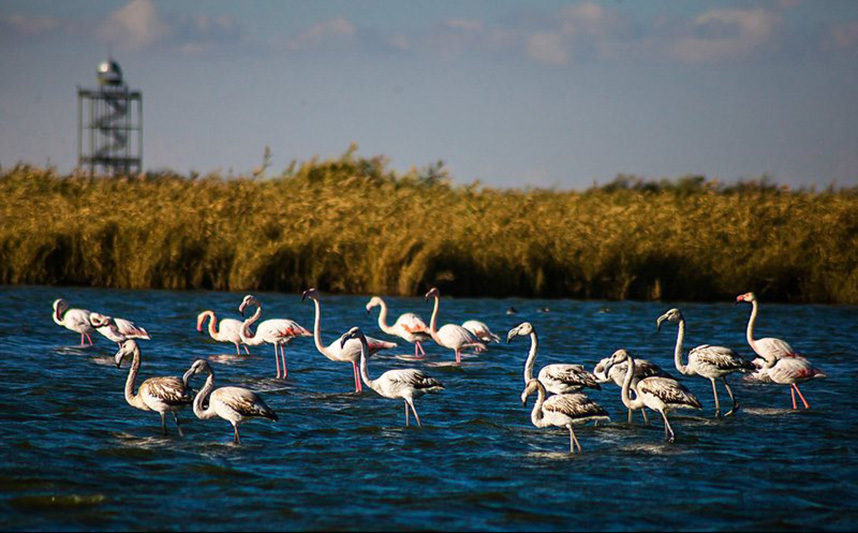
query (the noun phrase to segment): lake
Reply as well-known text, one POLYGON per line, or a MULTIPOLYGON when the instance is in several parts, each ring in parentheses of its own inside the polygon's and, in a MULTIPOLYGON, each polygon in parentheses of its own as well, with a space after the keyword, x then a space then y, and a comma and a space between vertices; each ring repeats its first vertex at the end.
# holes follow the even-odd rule
MULTIPOLYGON (((793 412, 788 387, 744 382, 739 374, 730 379, 742 408, 733 418, 715 420, 710 381, 686 376, 681 381, 702 401, 704 409, 671 414, 677 442, 665 444, 660 416, 652 414, 650 426, 628 425, 617 386, 586 392, 612 415, 610 424, 575 428, 584 454, 570 456, 568 432, 562 428, 535 428, 529 420, 534 398, 521 406, 522 370, 530 342, 524 337, 505 343, 506 331, 524 321, 533 322, 541 338, 536 370, 549 363, 583 363, 588 369, 620 347, 672 371, 676 326, 666 324, 656 333, 655 319, 672 306, 681 307, 688 322, 686 347, 707 343, 730 346, 749 359, 753 356, 744 336, 750 305, 681 303, 441 298, 440 324, 482 319, 505 341, 456 367, 436 365, 454 360, 452 352, 428 342, 426 362, 404 361, 393 356, 414 352, 410 344, 370 359, 368 372, 374 377, 391 368, 419 367, 445 384, 447 390, 415 400, 425 428, 404 427, 403 402, 383 398, 368 388, 355 395, 351 365, 329 361, 316 351, 311 338, 299 338, 286 347, 289 379, 276 380, 272 346, 252 347, 250 357, 236 357, 233 345, 216 343, 195 330, 196 313, 211 308, 222 318, 236 318, 243 293, 135 291, 59 287, 0 287, 0 414, 0 528, 35 530, 221 529, 450 530, 850 530, 858 527, 858 407, 852 390, 857 374, 858 307, 762 303, 755 334, 784 339, 830 376, 800 386, 812 409, 793 412), (119 371, 112 362, 118 346, 96 333, 93 347, 79 348, 80 336, 53 323, 51 304, 61 296, 74 306, 132 320, 150 332, 151 341, 140 341, 143 362, 137 383, 150 376, 181 375, 196 358, 210 358, 216 373, 216 386, 235 385, 255 389, 279 415, 279 421, 255 420, 241 426, 242 446, 232 444, 232 427, 225 420, 197 420, 189 408, 180 414, 186 437, 179 438, 169 417, 167 437, 161 436, 158 414, 131 408, 122 397, 128 362, 119 371)), ((369 297, 322 294, 322 336, 326 345, 355 324, 370 335, 390 341, 364 309, 369 297)), ((313 305, 296 294, 255 293, 264 305, 262 318, 290 318, 312 330, 313 305)), ((393 322, 400 313, 416 312, 428 322, 432 306, 421 298, 388 298, 393 322)), ((719 387, 722 405, 729 409, 727 394, 719 387)))

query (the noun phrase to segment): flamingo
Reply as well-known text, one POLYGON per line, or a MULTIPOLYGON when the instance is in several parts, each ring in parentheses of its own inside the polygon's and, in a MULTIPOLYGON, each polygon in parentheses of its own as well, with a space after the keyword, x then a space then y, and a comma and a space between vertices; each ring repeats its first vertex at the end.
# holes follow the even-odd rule
MULTIPOLYGON (((611 357, 601 359, 594 369, 593 374, 599 383, 605 383, 612 382, 622 389, 628 362, 613 364, 607 372, 606 370, 611 357)), ((662 369, 656 364, 644 359, 635 359, 636 363, 630 390, 635 393, 637 384, 640 379, 653 376, 663 377, 667 378, 674 379, 670 374, 662 369)), ((632 424, 633 420, 633 409, 628 408, 628 424, 632 424)), ((649 423, 645 408, 640 408, 645 424, 649 423)))
POLYGON ((204 420, 219 417, 231 423, 234 430, 234 442, 241 446, 241 441, 238 429, 239 425, 252 418, 259 417, 277 421, 278 417, 274 411, 270 409, 263 399, 251 390, 245 388, 229 386, 219 388, 213 391, 214 385, 214 371, 205 359, 197 359, 183 376, 182 380, 186 387, 193 375, 200 373, 207 373, 206 383, 193 399, 193 411, 197 418, 204 420), (206 409, 202 406, 208 400, 206 409))
POLYGON ((633 401, 630 397, 631 384, 635 371, 635 360, 626 350, 620 349, 612 354, 605 371, 609 373, 613 365, 627 361, 628 365, 621 392, 621 398, 624 405, 629 409, 639 409, 645 407, 658 412, 662 415, 665 428, 665 439, 672 444, 676 439, 667 417, 667 413, 680 408, 691 409, 702 409, 700 402, 692 393, 675 379, 655 376, 644 378, 639 380, 635 389, 636 397, 633 401))
POLYGON ((492 332, 486 324, 480 321, 474 320, 468 320, 462 324, 462 327, 466 329, 478 337, 482 342, 486 343, 495 342, 500 343, 500 337, 492 332))
POLYGON ((437 288, 433 288, 424 296, 427 301, 431 298, 434 298, 434 305, 432 315, 430 321, 430 333, 434 341, 438 344, 446 348, 454 350, 457 364, 461 363, 461 352, 462 348, 474 347, 478 350, 485 350, 486 346, 478 337, 468 330, 461 326, 453 324, 447 324, 437 330, 437 317, 440 304, 440 294, 437 288))
POLYGON ((721 379, 733 403, 733 407, 724 415, 731 416, 738 410, 739 406, 727 381, 727 376, 732 373, 752 371, 756 369, 752 363, 744 360, 732 349, 724 346, 700 345, 689 351, 687 366, 682 362, 686 320, 679 309, 673 308, 668 311, 657 319, 657 330, 660 330, 661 324, 665 321, 678 324, 678 330, 675 348, 674 358, 676 369, 682 374, 689 376, 697 375, 709 379, 713 390, 716 417, 721 418, 721 410, 716 385, 716 379, 721 379))
POLYGON ((256 305, 255 314, 245 320, 239 330, 242 343, 253 346, 269 343, 274 345, 275 355, 275 364, 277 368, 276 380, 281 378, 280 363, 282 361, 282 379, 286 379, 288 374, 285 358, 285 351, 284 346, 297 337, 311 336, 310 332, 291 319, 269 319, 262 322, 257 326, 255 334, 251 331, 250 326, 258 320, 262 311, 262 304, 252 295, 246 295, 238 309, 243 317, 245 309, 251 305, 256 305), (278 359, 278 346, 279 348, 279 362, 278 359))
POLYGON ((141 362, 140 349, 135 339, 128 339, 123 342, 119 350, 115 355, 115 362, 118 369, 126 356, 133 355, 133 360, 125 385, 125 398, 127 403, 133 407, 145 411, 154 411, 160 413, 162 434, 166 435, 166 413, 171 412, 175 421, 179 435, 183 435, 177 412, 191 403, 193 399, 181 378, 173 376, 148 378, 140 385, 136 394, 133 391, 137 375, 141 362))
MULTIPOLYGON (((197 331, 202 333, 205 322, 209 320, 208 332, 211 338, 218 342, 229 342, 234 344, 238 355, 240 355, 240 350, 242 322, 236 319, 228 318, 222 319, 219 323, 215 313, 211 310, 205 310, 197 315, 197 331)), ((247 345, 242 344, 247 355, 250 355, 247 345)))
MULTIPOLYGON (((539 372, 538 379, 548 392, 555 394, 565 394, 579 391, 585 387, 601 390, 599 383, 594 375, 584 369, 583 365, 573 364, 552 364, 544 366, 539 372)), ((530 350, 524 366, 524 382, 526 386, 533 378, 533 370, 538 350, 538 337, 535 329, 530 322, 524 322, 509 331, 507 337, 507 343, 517 336, 530 336, 531 344, 530 350)))
POLYGON ((129 339, 151 340, 148 332, 143 328, 138 327, 132 322, 126 319, 110 317, 96 312, 89 313, 90 322, 97 331, 105 337, 121 346, 122 342, 129 339))
POLYGON ((65 300, 61 298, 53 301, 53 319, 55 323, 81 335, 81 347, 85 347, 84 340, 84 336, 89 342, 89 346, 94 345, 89 334, 94 333, 95 329, 90 322, 90 311, 85 309, 70 308, 65 300))
POLYGON ((370 299, 366 306, 366 311, 369 315, 373 307, 380 306, 381 310, 378 319, 378 325, 381 330, 389 335, 400 337, 415 346, 415 351, 414 358, 420 358, 425 357, 425 352, 422 347, 421 343, 432 339, 428 331, 428 327, 422 319, 417 315, 413 313, 406 313, 399 316, 393 326, 387 325, 388 306, 382 298, 376 296, 370 299))
POLYGON ((369 351, 367 339, 358 327, 353 327, 339 339, 341 350, 349 340, 358 339, 360 346, 360 374, 364 383, 383 397, 391 399, 402 399, 405 404, 405 426, 409 426, 409 406, 414 415, 419 428, 423 426, 414 405, 413 400, 426 394, 441 391, 445 389, 441 382, 416 369, 398 369, 386 371, 374 381, 368 374, 367 358, 369 351))
POLYGON ((752 310, 747 327, 746 335, 748 343, 755 353, 762 358, 765 362, 756 373, 759 381, 769 381, 779 384, 790 385, 793 409, 797 409, 795 394, 797 392, 806 410, 810 407, 797 385, 813 379, 828 377, 823 371, 812 366, 810 362, 793 349, 790 345, 781 339, 773 338, 753 339, 753 330, 758 312, 758 302, 753 292, 749 292, 738 296, 735 303, 747 302, 752 304, 752 310))
POLYGON ((580 453, 582 453, 582 448, 574 432, 573 425, 585 424, 590 421, 600 422, 610 420, 607 412, 596 402, 583 394, 560 394, 551 396, 546 401, 546 387, 537 379, 531 379, 521 395, 522 405, 526 404, 528 396, 535 391, 537 392, 537 399, 531 414, 531 421, 534 426, 541 428, 552 426, 557 427, 566 427, 570 434, 570 453, 574 454, 576 444, 580 453))
MULTIPOLYGON (((361 348, 360 341, 354 339, 342 345, 337 339, 327 346, 322 345, 321 334, 321 314, 319 294, 315 288, 311 288, 304 291, 302 295, 302 302, 307 298, 313 299, 315 310, 315 315, 313 336, 316 348, 323 355, 331 361, 352 363, 355 383, 355 393, 362 393, 362 387, 358 367, 361 354, 361 348)), ((368 357, 382 350, 395 348, 398 344, 367 337, 369 351, 368 357)))

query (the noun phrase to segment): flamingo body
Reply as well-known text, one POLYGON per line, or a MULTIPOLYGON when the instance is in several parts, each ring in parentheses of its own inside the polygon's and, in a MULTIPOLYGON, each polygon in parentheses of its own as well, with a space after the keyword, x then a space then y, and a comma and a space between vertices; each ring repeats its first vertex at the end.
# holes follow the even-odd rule
MULTIPOLYGON (((241 337, 242 322, 236 319, 228 318, 224 318, 219 321, 214 312, 210 310, 206 310, 197 315, 197 331, 202 332, 206 320, 209 320, 208 332, 210 337, 217 342, 230 343, 234 344, 238 355, 240 355, 240 344, 243 344, 241 337)), ((249 351, 246 345, 244 345, 246 353, 249 355, 249 351)))
POLYGON ((85 309, 69 308, 67 302, 61 298, 53 301, 53 321, 57 324, 77 333, 81 334, 81 346, 84 347, 84 336, 89 341, 89 345, 93 345, 90 335, 96 331, 90 321, 90 311, 85 309))
POLYGON ((438 344, 449 349, 454 350, 457 364, 461 362, 461 349, 472 347, 480 351, 486 350, 486 346, 475 334, 461 326, 454 324, 447 324, 438 329, 437 326, 437 319, 440 303, 440 294, 437 288, 433 288, 425 295, 425 299, 434 298, 434 305, 429 330, 433 340, 438 344))
POLYGON ((531 421, 534 426, 539 428, 550 427, 566 427, 570 433, 570 452, 574 454, 576 444, 580 453, 582 450, 573 429, 574 425, 584 424, 591 421, 597 421, 610 420, 607 412, 596 402, 582 393, 552 395, 546 399, 546 387, 538 380, 532 379, 528 383, 521 396, 522 404, 526 404, 527 397, 536 390, 538 397, 531 414, 531 421))
POLYGON ((486 343, 495 342, 500 343, 500 337, 492 332, 486 324, 480 321, 474 320, 468 320, 462 324, 462 327, 466 329, 478 337, 482 341, 486 343))

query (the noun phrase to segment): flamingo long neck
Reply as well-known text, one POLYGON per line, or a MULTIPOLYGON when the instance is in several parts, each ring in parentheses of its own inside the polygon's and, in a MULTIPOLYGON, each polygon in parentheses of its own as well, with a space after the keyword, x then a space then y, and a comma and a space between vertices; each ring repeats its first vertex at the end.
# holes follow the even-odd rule
POLYGON ((260 318, 262 311, 262 306, 257 303, 256 306, 256 310, 252 316, 243 321, 240 333, 240 337, 244 343, 252 346, 261 344, 262 340, 256 338, 256 333, 251 331, 250 326, 256 322, 260 318))
POLYGON ((439 309, 440 303, 440 298, 436 295, 434 298, 434 303, 433 310, 430 321, 430 334, 432 338, 435 342, 440 344, 437 334, 437 317, 439 309))
POLYGON ((639 394, 636 393, 636 398, 633 402, 630 397, 630 390, 635 368, 635 361, 630 355, 627 359, 628 366, 622 387, 621 398, 623 403, 627 409, 639 409, 643 404, 639 394))
POLYGON ((135 347, 133 351, 133 360, 126 380, 124 393, 126 401, 128 404, 139 409, 148 410, 148 409, 139 393, 134 392, 135 383, 141 362, 139 347, 135 347))
POLYGON ((312 298, 314 303, 315 309, 314 330, 313 334, 315 346, 319 352, 327 357, 331 357, 322 342, 321 335, 321 314, 320 303, 317 298, 312 298))
POLYGON ((212 401, 205 410, 202 406, 214 387, 214 372, 209 368, 207 378, 203 388, 199 391, 194 399, 193 406, 193 413, 200 419, 210 419, 217 416, 212 401))
POLYGON ((683 346, 685 334, 685 319, 681 318, 678 324, 677 336, 674 355, 675 365, 679 372, 685 375, 690 375, 686 365, 683 362, 683 346))
POLYGON ((530 350, 524 366, 524 380, 526 385, 533 377, 533 370, 537 356, 538 344, 538 338, 535 330, 530 333, 531 343, 530 350))
POLYGON ((359 339, 361 344, 360 370, 360 374, 363 381, 367 386, 378 392, 377 383, 369 377, 368 370, 367 357, 369 353, 368 341, 364 335, 360 335, 359 339))
POLYGON ((748 343, 754 351, 759 354, 756 347, 756 344, 753 337, 753 331, 758 312, 758 304, 756 300, 752 300, 752 310, 749 319, 747 327, 746 336, 748 343))
POLYGON ((544 419, 543 406, 546 394, 546 390, 541 382, 537 382, 537 399, 535 404, 531 413, 531 420, 534 426, 539 427, 545 427, 544 419))
POLYGON ((217 318, 214 312, 210 310, 204 312, 204 320, 208 317, 209 321, 208 329, 210 337, 216 340, 219 335, 219 331, 217 328, 217 318))
POLYGON ((379 299, 381 308, 380 313, 378 319, 378 325, 380 329, 384 332, 388 334, 393 334, 392 329, 387 323, 388 310, 388 306, 383 300, 379 299))
POLYGON ((67 309, 61 308, 63 307, 58 307, 53 313, 52 317, 54 321, 57 325, 64 326, 64 322, 63 317, 64 314, 67 309))

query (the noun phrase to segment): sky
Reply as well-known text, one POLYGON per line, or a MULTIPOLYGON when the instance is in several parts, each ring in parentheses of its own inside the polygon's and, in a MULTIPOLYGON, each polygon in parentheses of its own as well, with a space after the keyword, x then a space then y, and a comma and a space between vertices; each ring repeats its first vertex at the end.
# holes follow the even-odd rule
POLYGON ((389 0, 243 1, 73 0, 0 0, 0 164, 4 169, 21 162, 54 166, 67 173, 77 165, 77 87, 96 87, 96 66, 110 55, 122 66, 129 87, 143 91, 143 169, 245 175, 261 164, 266 145, 271 149, 269 176, 281 173, 291 162, 340 156, 355 142, 358 156, 386 156, 391 169, 401 172, 442 162, 455 183, 481 182, 491 187, 548 187, 579 190, 626 173, 652 180, 696 174, 727 183, 764 176, 794 187, 858 186, 858 2, 850 0, 670 0, 540 1, 487 0, 404 2, 389 0))

